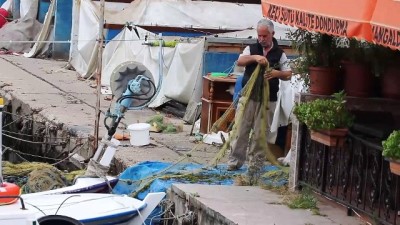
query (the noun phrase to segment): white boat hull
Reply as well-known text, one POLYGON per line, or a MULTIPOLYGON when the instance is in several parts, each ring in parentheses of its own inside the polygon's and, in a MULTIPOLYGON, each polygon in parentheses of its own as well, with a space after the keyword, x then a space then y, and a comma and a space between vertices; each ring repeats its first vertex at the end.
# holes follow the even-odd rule
POLYGON ((149 215, 162 199, 166 193, 151 193, 142 201, 131 197, 111 194, 98 194, 86 193, 84 194, 63 194, 41 195, 22 195, 20 200, 12 205, 0 206, 0 225, 12 225, 11 221, 19 216, 31 221, 31 223, 21 223, 24 224, 32 224, 32 219, 37 220, 41 224, 47 225, 52 224, 58 216, 70 218, 79 221, 83 224, 87 225, 108 224, 113 224, 140 225, 149 215), (22 209, 22 202, 24 203, 26 209, 22 209))

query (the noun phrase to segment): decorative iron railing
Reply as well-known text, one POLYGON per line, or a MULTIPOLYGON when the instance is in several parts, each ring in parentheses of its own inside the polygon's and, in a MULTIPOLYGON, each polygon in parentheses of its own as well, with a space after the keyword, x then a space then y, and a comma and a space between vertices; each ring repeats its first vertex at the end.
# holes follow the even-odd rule
POLYGON ((341 148, 335 148, 329 147, 311 140, 309 130, 303 125, 303 133, 301 142, 300 157, 299 182, 300 186, 306 186, 350 208, 368 215, 374 221, 378 224, 383 224, 400 225, 400 177, 391 173, 389 167, 389 162, 382 157, 382 149, 380 140, 374 140, 361 135, 349 132, 345 145, 341 148))

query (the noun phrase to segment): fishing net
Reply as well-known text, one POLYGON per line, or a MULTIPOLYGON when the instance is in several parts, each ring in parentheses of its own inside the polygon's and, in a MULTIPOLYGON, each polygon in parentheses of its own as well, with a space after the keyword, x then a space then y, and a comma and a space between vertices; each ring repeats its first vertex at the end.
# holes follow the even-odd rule
POLYGON ((78 176, 84 174, 85 171, 81 170, 73 171, 66 173, 60 171, 56 168, 48 163, 34 162, 26 162, 15 164, 5 161, 3 161, 2 164, 4 180, 7 182, 14 183, 23 188, 24 193, 32 193, 42 191, 51 190, 55 188, 62 187, 66 186, 73 183, 74 179, 78 176))
POLYGON ((49 165, 51 164, 36 162, 25 162, 17 164, 14 164, 3 160, 2 165, 3 171, 2 171, 4 176, 26 176, 31 172, 34 170, 42 168, 50 168, 54 166, 49 165))
MULTIPOLYGON (((252 118, 243 118, 244 110, 247 106, 248 100, 253 91, 256 87, 256 82, 258 82, 258 77, 263 75, 264 71, 271 69, 267 65, 265 68, 258 65, 254 71, 246 85, 243 88, 241 94, 244 100, 242 104, 241 110, 237 110, 235 115, 235 110, 236 105, 237 101, 233 102, 222 116, 216 121, 212 127, 212 131, 216 132, 222 128, 222 124, 225 124, 228 120, 234 116, 235 118, 234 124, 231 131, 229 140, 225 142, 223 146, 214 159, 212 164, 215 166, 226 154, 230 146, 230 140, 234 139, 237 135, 242 119, 254 119, 252 118)), ((260 139, 258 139, 260 148, 265 149, 266 156, 269 162, 275 165, 278 165, 276 158, 269 148, 267 142, 266 135, 260 135, 260 139)), ((261 109, 268 109, 269 99, 269 82, 263 82, 263 86, 261 98, 261 109)), ((265 133, 267 132, 267 124, 268 120, 267 115, 267 110, 261 110, 261 123, 260 132, 265 133)))
POLYGON ((53 190, 59 188, 65 187, 67 186, 67 182, 61 171, 53 167, 49 168, 42 168, 34 170, 30 173, 29 173, 27 182, 23 188, 25 193, 34 193, 49 190, 53 190))

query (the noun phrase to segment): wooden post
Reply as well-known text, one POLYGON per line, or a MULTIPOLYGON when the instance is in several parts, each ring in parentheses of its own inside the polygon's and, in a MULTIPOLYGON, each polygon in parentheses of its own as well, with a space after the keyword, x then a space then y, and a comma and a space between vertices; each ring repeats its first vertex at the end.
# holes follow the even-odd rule
POLYGON ((99 25, 98 46, 98 59, 96 73, 97 95, 96 104, 95 115, 96 115, 95 119, 94 144, 94 153, 96 150, 98 145, 99 135, 100 116, 101 112, 100 108, 101 106, 100 101, 101 91, 101 87, 102 65, 102 61, 103 45, 104 17, 105 0, 101 0, 100 5, 100 18, 99 25))

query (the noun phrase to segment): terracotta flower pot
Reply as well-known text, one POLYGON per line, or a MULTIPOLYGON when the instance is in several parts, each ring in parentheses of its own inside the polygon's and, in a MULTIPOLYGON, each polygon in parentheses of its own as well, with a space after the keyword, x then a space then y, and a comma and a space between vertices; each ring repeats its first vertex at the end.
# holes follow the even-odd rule
POLYGON ((314 94, 323 95, 331 95, 337 91, 339 80, 336 69, 328 67, 309 67, 310 83, 310 93, 314 94))
POLYGON ((374 78, 369 66, 361 64, 349 62, 342 62, 344 70, 344 90, 348 96, 363 97, 369 97, 373 94, 374 82, 374 78))
POLYGON ((392 173, 397 175, 400 176, 400 161, 398 160, 389 159, 390 165, 390 169, 392 173))
POLYGON ((311 139, 315 141, 330 147, 343 147, 345 139, 346 136, 348 132, 348 128, 335 128, 337 129, 325 130, 312 130, 311 133, 311 139))
POLYGON ((388 67, 386 71, 383 75, 382 82, 382 94, 384 98, 399 99, 400 99, 400 87, 399 89, 400 83, 400 68, 394 67, 388 67))

